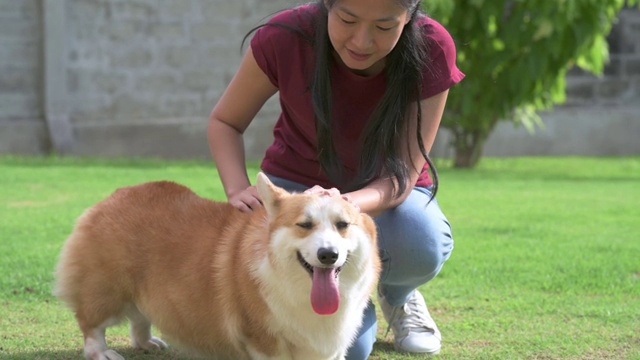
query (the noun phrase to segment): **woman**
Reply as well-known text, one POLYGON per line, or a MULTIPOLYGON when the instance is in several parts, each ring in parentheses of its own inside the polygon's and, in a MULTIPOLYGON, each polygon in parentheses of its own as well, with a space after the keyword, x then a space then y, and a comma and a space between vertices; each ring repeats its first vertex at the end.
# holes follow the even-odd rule
MULTIPOLYGON (((456 66, 455 45, 445 28, 422 13, 420 0, 320 0, 278 14, 265 25, 258 28, 235 76, 211 113, 208 135, 211 149, 229 202, 240 211, 251 211, 261 206, 259 196, 247 177, 242 135, 256 114, 270 97, 279 92, 282 112, 274 129, 274 141, 267 151, 261 167, 275 184, 291 191, 309 191, 344 197, 375 218, 378 228, 383 271, 379 285, 379 303, 395 337, 395 346, 399 351, 438 354, 442 337, 417 288, 435 277, 453 249, 452 230, 434 198, 437 187, 437 175, 431 178, 429 170, 436 174, 427 155, 433 143, 445 106, 448 90, 465 77, 456 66)), ((364 359, 368 357, 375 341, 377 325, 375 310, 372 304, 366 311, 359 337, 348 353, 348 359, 364 359)))

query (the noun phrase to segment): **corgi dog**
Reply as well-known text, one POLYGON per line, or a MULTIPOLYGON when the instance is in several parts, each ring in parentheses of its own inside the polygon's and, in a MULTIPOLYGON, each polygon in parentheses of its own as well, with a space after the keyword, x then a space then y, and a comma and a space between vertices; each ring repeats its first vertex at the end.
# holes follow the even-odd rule
POLYGON ((186 187, 172 182, 160 181, 119 189, 106 199, 86 211, 78 220, 74 230, 64 245, 56 272, 55 295, 70 307, 84 336, 84 355, 89 360, 121 360, 122 356, 107 347, 105 334, 107 328, 126 318, 130 320, 132 347, 147 350, 167 348, 165 341, 151 335, 151 325, 159 330, 166 341, 187 352, 217 359, 342 359, 357 335, 365 309, 376 286, 381 268, 378 251, 375 222, 339 196, 287 192, 271 183, 267 176, 259 173, 256 185, 264 207, 251 213, 243 213, 225 202, 217 202, 201 198, 186 187))

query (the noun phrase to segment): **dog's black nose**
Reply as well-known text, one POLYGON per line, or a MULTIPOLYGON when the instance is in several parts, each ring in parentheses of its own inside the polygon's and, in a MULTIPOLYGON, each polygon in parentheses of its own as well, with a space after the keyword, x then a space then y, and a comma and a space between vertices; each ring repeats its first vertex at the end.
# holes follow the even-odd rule
POLYGON ((330 248, 320 248, 317 253, 317 256, 320 262, 325 265, 330 265, 334 264, 337 260, 339 255, 337 249, 333 247, 328 247, 330 248))

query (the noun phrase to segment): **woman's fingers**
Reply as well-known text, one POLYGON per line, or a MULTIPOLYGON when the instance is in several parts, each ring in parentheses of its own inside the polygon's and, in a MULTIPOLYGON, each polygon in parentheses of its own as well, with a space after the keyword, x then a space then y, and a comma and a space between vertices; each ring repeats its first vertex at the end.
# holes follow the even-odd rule
POLYGON ((360 210, 359 206, 353 201, 352 197, 348 194, 341 194, 339 190, 335 188, 326 189, 318 185, 316 185, 311 188, 307 189, 304 193, 309 194, 314 194, 322 196, 329 196, 331 197, 336 196, 340 196, 344 200, 351 204, 359 210, 360 210))
POLYGON ((241 211, 246 213, 254 211, 262 207, 263 206, 256 188, 252 186, 239 193, 234 195, 229 198, 229 203, 234 207, 241 211))
POLYGON ((335 188, 326 189, 318 185, 316 185, 311 188, 307 189, 304 193, 309 194, 315 194, 323 196, 339 196, 341 195, 339 190, 335 188))

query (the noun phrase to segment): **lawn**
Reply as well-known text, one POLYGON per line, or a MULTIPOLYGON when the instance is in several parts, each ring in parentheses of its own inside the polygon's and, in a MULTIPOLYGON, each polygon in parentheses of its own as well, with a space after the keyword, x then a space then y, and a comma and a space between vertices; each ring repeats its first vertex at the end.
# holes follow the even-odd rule
MULTIPOLYGON (((442 359, 640 359, 640 157, 626 158, 536 158, 486 159, 473 171, 451 169, 446 162, 440 162, 441 186, 438 199, 453 226, 456 245, 453 255, 439 276, 421 289, 443 334, 442 359)), ((71 314, 51 294, 52 274, 59 252, 77 217, 88 207, 106 197, 116 188, 152 180, 168 179, 185 184, 204 197, 222 200, 224 195, 213 164, 203 162, 169 162, 149 160, 97 160, 0 157, 0 273, 0 359, 60 359, 81 358, 82 338, 71 314)), ((128 350, 127 326, 120 326, 108 332, 108 342, 129 359, 187 359, 173 350, 163 354, 144 354, 128 350)), ((378 341, 372 359, 419 359, 393 352, 390 337, 384 338, 385 323, 381 320, 378 341)), ((253 176, 258 168, 252 167, 250 172, 253 176)))

